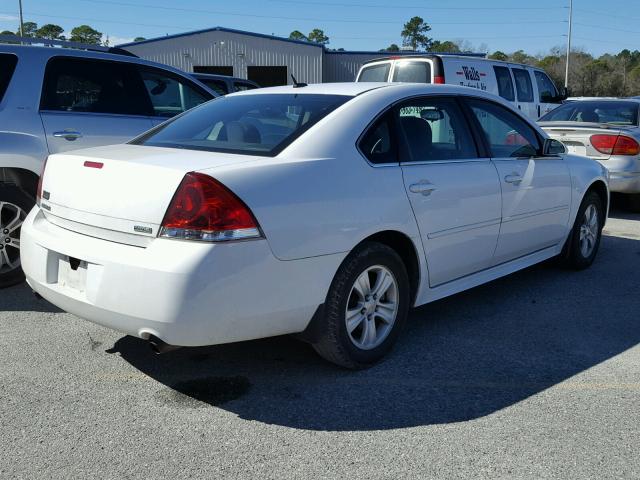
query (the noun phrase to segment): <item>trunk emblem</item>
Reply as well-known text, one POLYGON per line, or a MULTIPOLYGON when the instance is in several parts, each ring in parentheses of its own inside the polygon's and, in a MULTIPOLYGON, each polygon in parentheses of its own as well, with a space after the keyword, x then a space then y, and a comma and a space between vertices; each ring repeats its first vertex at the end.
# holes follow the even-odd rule
POLYGON ((100 169, 102 168, 104 164, 101 162, 85 161, 84 163, 84 167, 100 169))
POLYGON ((135 232, 148 234, 152 234, 152 228, 143 226, 135 225, 133 228, 135 232))

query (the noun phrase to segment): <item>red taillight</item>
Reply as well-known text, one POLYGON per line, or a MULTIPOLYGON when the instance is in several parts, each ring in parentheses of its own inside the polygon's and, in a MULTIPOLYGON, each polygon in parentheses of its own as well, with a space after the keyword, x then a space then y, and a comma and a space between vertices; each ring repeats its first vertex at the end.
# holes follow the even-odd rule
POLYGON ((248 208, 240 199, 223 185, 211 177, 201 173, 192 172, 185 175, 170 204, 163 221, 160 235, 164 237, 208 241, 221 241, 260 237, 261 233, 257 222, 248 208))
POLYGON ((434 84, 445 84, 445 77, 443 76, 435 76, 434 79, 434 84))
POLYGON ((36 202, 39 207, 41 199, 42 198, 43 184, 43 180, 45 172, 47 161, 47 159, 45 159, 40 176, 39 176, 36 193, 36 202))
POLYGON ((592 135, 590 138, 591 143, 595 149, 601 153, 612 155, 621 155, 634 156, 640 154, 640 144, 635 140, 633 138, 622 135, 601 134, 597 135, 592 135))

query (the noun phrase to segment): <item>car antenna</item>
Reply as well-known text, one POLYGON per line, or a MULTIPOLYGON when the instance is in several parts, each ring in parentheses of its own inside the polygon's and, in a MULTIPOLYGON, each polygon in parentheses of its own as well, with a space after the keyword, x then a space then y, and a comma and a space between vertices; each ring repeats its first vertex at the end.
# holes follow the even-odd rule
POLYGON ((293 88, 299 88, 308 86, 308 84, 306 83, 302 83, 297 81, 293 74, 291 74, 291 76, 293 83, 293 88))

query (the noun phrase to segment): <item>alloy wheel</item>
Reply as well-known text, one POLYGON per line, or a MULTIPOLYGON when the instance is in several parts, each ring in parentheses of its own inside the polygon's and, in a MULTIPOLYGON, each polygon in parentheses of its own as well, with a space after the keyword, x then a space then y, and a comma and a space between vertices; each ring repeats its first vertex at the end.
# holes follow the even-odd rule
POLYGON ((4 273, 18 269, 20 266, 20 229, 27 215, 27 213, 15 204, 0 201, 0 273, 4 273))
POLYGON ((597 209, 594 204, 590 204, 586 209, 584 213, 582 224, 580 227, 580 236, 579 240, 580 252, 584 258, 589 258, 595 248, 598 236, 599 228, 599 222, 597 209))
POLYGON ((393 328, 398 313, 399 297, 397 280, 389 269, 379 264, 368 268, 357 277, 351 289, 347 303, 345 315, 346 328, 350 340, 358 348, 364 350, 374 349, 384 342, 393 328))

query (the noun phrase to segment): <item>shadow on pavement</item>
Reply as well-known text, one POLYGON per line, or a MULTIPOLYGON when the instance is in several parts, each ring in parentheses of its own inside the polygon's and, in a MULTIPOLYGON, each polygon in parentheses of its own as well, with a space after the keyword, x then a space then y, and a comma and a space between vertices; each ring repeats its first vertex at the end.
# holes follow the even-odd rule
POLYGON ((5 311, 27 311, 53 313, 62 313, 60 309, 43 299, 36 298, 31 289, 26 283, 22 284, 0 290, 0 312, 5 311))
POLYGON ((109 352, 118 353, 130 364, 163 384, 155 399, 160 404, 174 408, 205 408, 213 404, 245 419, 303 429, 320 430, 372 430, 466 421, 490 414, 515 404, 621 353, 640 343, 640 323, 636 320, 640 305, 640 241, 616 237, 604 237, 599 257, 591 269, 579 272, 563 270, 550 265, 541 265, 415 310, 408 327, 393 354, 384 362, 367 371, 353 372, 338 369, 318 358, 309 346, 285 337, 228 345, 178 350, 161 356, 154 356, 143 341, 130 337, 122 337, 109 352))

